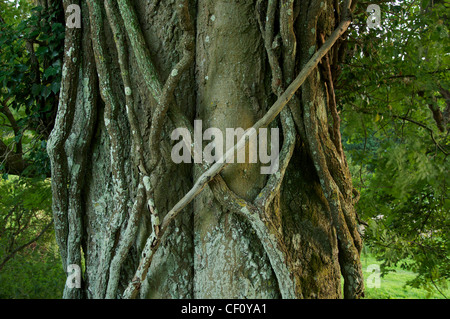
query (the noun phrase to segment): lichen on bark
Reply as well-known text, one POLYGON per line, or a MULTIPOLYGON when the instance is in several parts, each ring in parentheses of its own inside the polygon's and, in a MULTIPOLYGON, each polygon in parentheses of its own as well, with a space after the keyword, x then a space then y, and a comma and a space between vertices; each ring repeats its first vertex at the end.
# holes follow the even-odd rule
MULTIPOLYGON (((334 10, 335 1, 297 1, 163 0, 154 2, 121 0, 117 1, 86 0, 80 2, 83 9, 83 42, 80 30, 66 30, 67 62, 64 67, 61 101, 55 128, 49 143, 49 152, 52 163, 55 225, 64 265, 84 262, 83 286, 80 292, 67 291, 66 298, 111 298, 342 298, 340 284, 341 272, 345 280, 344 297, 355 298, 361 297, 363 286, 359 256, 361 245, 355 217, 351 179, 345 159, 329 129, 338 129, 338 122, 329 100, 324 78, 317 66, 331 49, 350 23, 346 14, 337 17, 334 10), (204 128, 243 128, 267 126, 281 128, 280 172, 271 176, 260 175, 260 164, 233 164, 219 167, 208 177, 209 164, 179 165, 172 162, 170 132, 181 125, 191 130, 194 119, 202 119, 204 128), (76 64, 72 58, 79 53, 83 64, 76 64)), ((338 12, 347 12, 348 0, 338 12)))

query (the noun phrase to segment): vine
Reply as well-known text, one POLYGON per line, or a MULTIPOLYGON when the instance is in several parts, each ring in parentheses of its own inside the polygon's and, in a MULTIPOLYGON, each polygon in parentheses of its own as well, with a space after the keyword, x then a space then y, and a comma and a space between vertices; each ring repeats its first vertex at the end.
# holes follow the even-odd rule
MULTIPOLYGON (((311 75, 324 58, 330 74, 328 53, 350 25, 351 19, 348 14, 351 1, 346 1, 341 19, 317 51, 313 51, 302 66, 296 65, 297 45, 294 23, 301 14, 315 27, 321 8, 316 2, 304 13, 299 1, 257 1, 255 12, 272 72, 272 90, 278 99, 267 111, 221 159, 212 165, 200 164, 201 174, 190 190, 173 208, 160 218, 154 199, 152 177, 158 178, 161 154, 160 147, 161 133, 166 119, 186 127, 192 132, 192 126, 180 111, 173 96, 182 76, 192 65, 194 58, 195 30, 189 12, 189 0, 177 0, 175 5, 182 37, 183 54, 164 83, 160 80, 139 24, 135 10, 129 0, 111 1, 86 0, 90 18, 82 23, 88 28, 91 41, 83 37, 83 46, 91 47, 94 53, 100 94, 105 104, 104 121, 110 144, 110 166, 113 184, 113 211, 109 218, 98 272, 101 277, 97 284, 95 298, 114 298, 120 296, 118 289, 121 270, 133 244, 143 212, 147 208, 152 218, 152 230, 141 253, 139 265, 121 298, 136 298, 155 255, 171 223, 208 184, 218 201, 230 211, 245 217, 256 233, 271 263, 283 298, 303 297, 301 287, 290 271, 293 266, 282 235, 277 229, 277 217, 270 214, 270 207, 279 191, 295 148, 298 134, 311 156, 331 213, 330 218, 337 233, 341 270, 345 280, 345 297, 356 298, 361 296, 363 289, 361 266, 359 262, 361 243, 356 227, 351 184, 348 180, 347 168, 338 143, 333 143, 330 135, 319 135, 321 123, 318 119, 315 91, 317 83, 311 75), (284 139, 281 151, 279 171, 271 176, 253 203, 246 201, 230 190, 220 174, 227 164, 227 158, 243 147, 261 128, 266 127, 279 116, 284 139), (127 149, 123 138, 127 133, 120 124, 117 116, 123 111, 120 100, 113 89, 111 69, 107 60, 104 15, 114 38, 125 98, 127 120, 133 143, 131 156, 138 175, 138 184, 135 196, 126 188, 124 155, 127 149), (156 104, 148 108, 152 114, 150 134, 148 143, 151 155, 150 164, 146 164, 143 151, 145 142, 135 112, 135 98, 129 73, 129 59, 128 44, 145 83, 147 92, 154 98, 156 104), (276 52, 277 36, 274 30, 280 30, 281 56, 276 52), (295 68, 301 69, 296 77, 295 68)), ((75 149, 86 149, 92 137, 94 113, 93 91, 83 97, 86 119, 80 124, 74 122, 80 64, 81 32, 77 29, 66 29, 66 38, 62 93, 55 128, 50 138, 49 149, 52 165, 55 224, 65 266, 80 261, 81 220, 80 189, 85 167, 85 159, 77 155, 75 149), (76 143, 71 144, 73 161, 69 166, 65 146, 72 131, 77 135, 76 143), (69 180, 71 187, 67 189, 69 180)), ((88 56, 83 55, 82 78, 93 82, 94 75, 90 73, 88 56)), ((334 127, 334 141, 338 140, 335 106, 330 102, 334 127)), ((318 32, 304 40, 316 44, 318 32)), ((192 156, 196 148, 192 145, 192 156)))

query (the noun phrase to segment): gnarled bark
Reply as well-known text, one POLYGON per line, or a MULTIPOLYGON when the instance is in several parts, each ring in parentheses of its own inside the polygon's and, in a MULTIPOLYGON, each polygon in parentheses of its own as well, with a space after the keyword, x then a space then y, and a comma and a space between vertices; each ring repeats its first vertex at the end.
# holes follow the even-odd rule
MULTIPOLYGON (((332 88, 316 66, 323 60, 330 67, 327 55, 350 24, 348 13, 350 1, 346 1, 337 16, 334 1, 237 1, 187 0, 146 2, 82 0, 83 30, 67 30, 64 80, 56 125, 49 144, 52 166, 55 225, 64 265, 86 263, 82 289, 77 291, 66 289, 65 298, 154 298, 341 298, 340 278, 344 275, 344 297, 359 298, 364 291, 359 255, 362 243, 357 231, 350 174, 339 141, 339 124, 335 105, 328 103, 332 88), (203 120, 203 128, 250 128, 279 127, 281 133, 280 170, 269 176, 259 174, 261 164, 174 164, 170 156, 172 145, 169 133, 177 127, 187 127, 192 133, 194 118, 203 120)), ((237 147, 245 147, 245 136, 233 148, 224 150, 227 158, 237 147)), ((202 145, 192 145, 192 155, 203 149, 202 145)))

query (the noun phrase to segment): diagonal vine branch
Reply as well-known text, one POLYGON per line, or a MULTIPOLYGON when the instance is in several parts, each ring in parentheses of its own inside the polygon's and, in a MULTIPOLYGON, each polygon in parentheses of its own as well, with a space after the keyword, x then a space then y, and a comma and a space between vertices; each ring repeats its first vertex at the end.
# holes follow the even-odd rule
POLYGON ((315 53, 295 79, 261 119, 255 123, 249 133, 249 131, 231 148, 225 153, 219 161, 214 164, 205 172, 201 175, 191 189, 167 214, 164 218, 161 224, 161 230, 158 236, 152 235, 147 239, 146 244, 144 248, 139 266, 132 281, 128 286, 123 295, 124 298, 135 298, 139 291, 142 282, 146 276, 153 257, 161 242, 163 236, 171 222, 203 189, 212 179, 224 169, 227 163, 226 159, 230 157, 236 151, 244 147, 252 135, 257 133, 259 128, 266 127, 271 123, 287 104, 298 89, 317 66, 319 62, 330 49, 336 41, 348 27, 352 21, 344 19, 336 29, 325 42, 319 50, 315 53))

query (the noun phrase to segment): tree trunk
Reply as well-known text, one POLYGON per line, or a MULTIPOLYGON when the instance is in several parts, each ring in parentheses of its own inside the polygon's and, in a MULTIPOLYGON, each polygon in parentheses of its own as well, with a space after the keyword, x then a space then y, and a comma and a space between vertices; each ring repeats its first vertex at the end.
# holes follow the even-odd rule
MULTIPOLYGON (((360 260, 361 240, 357 231, 351 178, 340 143, 339 116, 332 102, 332 83, 341 41, 335 42, 348 26, 349 1, 334 10, 335 1, 277 1, 179 0, 173 1, 85 0, 63 1, 65 6, 79 4, 82 10, 82 29, 66 29, 65 56, 59 110, 48 145, 52 168, 53 206, 56 234, 64 266, 84 264, 81 289, 65 287, 64 297, 71 298, 340 298, 360 298, 364 290, 360 260), (240 163, 218 166, 209 163, 177 164, 170 157, 175 144, 170 135, 177 128, 186 128, 195 135, 194 120, 202 120, 203 130, 216 127, 225 134, 227 128, 251 128, 257 121, 262 127, 279 128, 280 138, 279 169, 272 174, 261 174, 262 163, 240 163), (277 104, 279 116, 269 123, 261 123, 277 104), (344 295, 341 291, 341 273, 344 278, 344 295)), ((206 145, 206 141, 192 145, 193 156, 206 145)), ((230 148, 224 143, 224 154, 230 148)))

